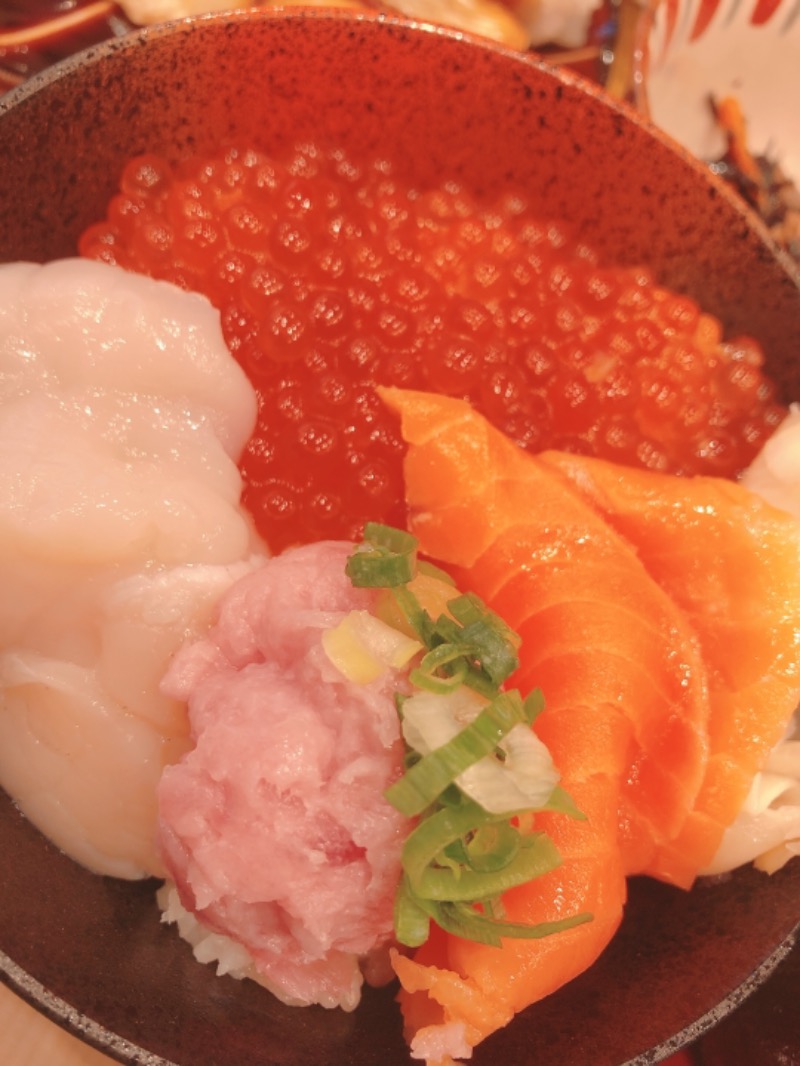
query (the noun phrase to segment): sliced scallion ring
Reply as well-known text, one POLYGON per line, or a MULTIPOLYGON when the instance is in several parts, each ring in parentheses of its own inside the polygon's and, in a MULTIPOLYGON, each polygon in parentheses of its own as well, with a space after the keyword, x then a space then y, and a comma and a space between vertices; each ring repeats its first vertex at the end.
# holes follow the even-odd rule
POLYGON ((516 724, 528 724, 526 707, 518 692, 514 691, 497 694, 470 723, 463 728, 452 740, 424 756, 385 792, 385 796, 393 806, 408 817, 420 814, 465 770, 479 760, 493 753, 502 739, 516 724))
POLYGON ((459 808, 442 808, 420 822, 406 840, 402 854, 402 864, 415 897, 443 901, 473 901, 495 896, 554 869, 560 862, 558 851, 545 833, 521 834, 504 818, 509 831, 517 836, 517 847, 509 846, 507 836, 502 842, 504 854, 496 853, 497 870, 480 870, 464 865, 457 871, 450 865, 441 865, 436 862, 448 847, 494 819, 472 801, 465 801, 459 808))
POLYGON ((500 689, 518 665, 519 637, 473 593, 434 598, 438 617, 432 617, 408 585, 420 572, 453 586, 452 580, 435 566, 417 560, 417 539, 407 532, 369 522, 363 544, 348 559, 346 571, 355 586, 382 588, 384 620, 421 643, 425 654, 407 676, 412 692, 397 692, 396 703, 407 745, 404 774, 384 795, 401 813, 419 820, 406 839, 402 853, 403 877, 395 898, 394 924, 398 942, 413 948, 427 941, 431 920, 448 932, 473 941, 500 946, 504 937, 533 939, 551 935, 592 919, 583 913, 557 921, 529 925, 506 921, 502 898, 506 891, 530 881, 557 867, 561 859, 551 838, 536 828, 534 811, 551 810, 569 817, 583 817, 565 791, 553 783, 552 762, 543 748, 549 772, 518 728, 529 729, 545 703, 539 689, 523 699, 519 692, 500 689), (527 805, 521 810, 510 810, 519 800, 527 805))
POLYGON ((475 828, 466 844, 463 840, 459 842, 463 862, 477 873, 494 873, 508 867, 516 858, 522 846, 519 830, 508 821, 492 821, 475 828))
POLYGON ((402 944, 408 947, 418 947, 428 939, 431 916, 427 910, 417 902, 409 888, 407 880, 403 878, 395 895, 394 908, 394 924, 396 939, 402 944))
POLYGON ((366 523, 363 546, 348 558, 345 571, 355 587, 392 587, 401 586, 412 580, 416 571, 417 540, 409 533, 376 523, 366 523))
POLYGON ((474 648, 474 654, 482 669, 496 685, 502 684, 519 665, 518 654, 519 638, 495 613, 491 611, 473 594, 464 594, 448 603, 448 610, 462 626, 462 640, 474 648))
POLYGON ((530 925, 492 918, 475 910, 473 905, 456 902, 448 903, 444 902, 436 903, 431 902, 423 905, 428 914, 445 931, 465 939, 495 947, 502 947, 502 937, 517 939, 541 939, 567 930, 592 920, 592 914, 584 912, 556 921, 535 923, 530 925))
POLYGON ((418 688, 435 693, 446 693, 454 690, 463 684, 469 668, 461 646, 452 644, 440 644, 424 656, 418 666, 411 671, 409 677, 410 682, 418 688))

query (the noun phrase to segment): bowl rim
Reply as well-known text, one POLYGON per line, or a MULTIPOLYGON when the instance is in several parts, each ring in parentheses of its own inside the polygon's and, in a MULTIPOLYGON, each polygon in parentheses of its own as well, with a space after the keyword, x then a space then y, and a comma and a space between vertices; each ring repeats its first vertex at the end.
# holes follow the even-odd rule
MULTIPOLYGON (((710 188, 714 190, 757 236, 800 292, 800 263, 775 241, 761 216, 721 177, 670 134, 655 124, 650 116, 644 75, 635 78, 637 89, 631 101, 620 99, 606 92, 602 86, 579 72, 549 62, 547 56, 532 49, 524 52, 494 40, 438 23, 378 9, 288 6, 241 8, 187 16, 133 29, 91 45, 50 65, 0 96, 0 124, 5 115, 39 94, 79 74, 84 68, 123 58, 126 52, 139 50, 152 42, 181 33, 202 32, 205 25, 242 25, 248 22, 273 23, 320 21, 349 23, 402 29, 412 34, 422 33, 497 55, 504 61, 536 69, 556 82, 588 95, 595 101, 634 125, 644 138, 651 138, 676 157, 710 188)), ((646 0, 636 35, 635 63, 645 75, 648 61, 646 38, 657 10, 665 0, 646 0)))
MULTIPOLYGON (((117 1034, 51 991, 32 974, 0 949, 0 981, 13 993, 43 1016, 80 1041, 127 1066, 189 1066, 169 1059, 117 1034)), ((800 920, 766 958, 759 963, 744 980, 717 1003, 679 1031, 662 1040, 659 1044, 626 1060, 619 1066, 651 1066, 696 1041, 738 1008, 765 983, 793 950, 800 950, 800 920)), ((0 802, 7 795, 0 788, 0 802)))

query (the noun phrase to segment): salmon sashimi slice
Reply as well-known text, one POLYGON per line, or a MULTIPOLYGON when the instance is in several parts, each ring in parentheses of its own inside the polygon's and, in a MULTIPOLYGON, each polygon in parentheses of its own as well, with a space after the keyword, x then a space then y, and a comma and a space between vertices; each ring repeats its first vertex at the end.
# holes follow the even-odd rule
MULTIPOLYGON (((535 827, 548 833, 562 854, 562 865, 532 882, 504 894, 503 901, 506 917, 513 922, 535 923, 560 920, 582 910, 592 912, 592 921, 541 940, 504 940, 502 949, 461 939, 434 927, 431 938, 411 957, 395 957, 394 965, 402 986, 400 1001, 413 1054, 430 1062, 446 1061, 440 1045, 442 1033, 459 1024, 470 1048, 510 1021, 516 1013, 553 992, 588 967, 600 956, 619 926, 626 897, 626 881, 616 837, 618 778, 627 754, 628 738, 618 715, 598 719, 595 707, 577 706, 564 712, 564 727, 574 735, 572 762, 587 767, 593 762, 590 754, 599 744, 608 761, 607 773, 562 773, 562 780, 586 818, 584 822, 552 814, 536 814, 535 827)), ((560 752, 552 752, 557 765, 560 752)))
POLYGON ((659 849, 646 872, 686 888, 715 855, 725 829, 738 815, 756 773, 785 732, 800 697, 800 527, 793 516, 775 508, 739 484, 711 478, 682 479, 645 471, 621 469, 606 461, 558 453, 545 453, 540 460, 563 474, 624 538, 634 544, 645 567, 684 611, 700 641, 708 670, 711 699, 709 726, 709 762, 696 804, 680 835, 659 849))
POLYGON ((606 760, 605 771, 562 779, 587 821, 571 820, 555 814, 538 814, 534 823, 554 840, 563 859, 560 866, 527 885, 511 890, 502 898, 508 920, 533 924, 570 917, 580 910, 592 911, 592 921, 540 940, 503 939, 502 950, 452 936, 433 926, 431 938, 411 957, 397 956, 393 962, 401 984, 400 999, 406 1031, 414 1056, 435 1064, 450 1062, 447 1052, 468 1055, 468 1049, 510 1022, 514 1015, 553 992, 595 962, 619 928, 626 896, 625 874, 619 847, 615 846, 619 776, 626 761, 628 741, 619 716, 597 717, 596 709, 583 706, 565 711, 566 728, 574 730, 576 761, 589 765, 588 751, 598 744, 606 760), (453 1028, 462 1034, 465 1047, 448 1043, 453 1028))
POLYGON ((555 871, 506 894, 503 901, 510 920, 535 923, 590 909, 594 921, 543 940, 505 940, 501 950, 439 933, 411 957, 396 959, 405 1021, 415 1054, 434 1062, 445 1057, 437 1038, 459 1024, 471 1046, 516 1012, 560 987, 588 967, 610 941, 622 917, 626 876, 649 861, 657 844, 666 844, 684 825, 703 781, 707 760, 708 685, 699 643, 686 618, 645 569, 634 550, 560 472, 518 449, 461 400, 388 388, 380 393, 399 415, 408 450, 404 465, 411 527, 423 551, 451 569, 459 585, 475 591, 522 636, 519 668, 513 680, 523 690, 542 687, 547 707, 534 726, 551 751, 563 785, 586 816, 583 822, 555 814, 536 814, 535 825, 550 832, 563 861, 555 871))
POLYGON ((524 652, 515 683, 523 689, 542 688, 547 707, 536 728, 547 744, 556 743, 554 722, 561 709, 588 702, 602 714, 618 714, 629 737, 627 768, 621 774, 618 810, 627 873, 643 870, 655 845, 671 840, 683 825, 700 789, 707 759, 708 686, 699 642, 683 613, 645 570, 636 552, 561 473, 519 449, 462 400, 423 393, 383 389, 384 400, 401 414, 402 432, 409 445, 404 467, 411 525, 424 551, 451 568, 458 583, 475 591, 521 636, 524 652))

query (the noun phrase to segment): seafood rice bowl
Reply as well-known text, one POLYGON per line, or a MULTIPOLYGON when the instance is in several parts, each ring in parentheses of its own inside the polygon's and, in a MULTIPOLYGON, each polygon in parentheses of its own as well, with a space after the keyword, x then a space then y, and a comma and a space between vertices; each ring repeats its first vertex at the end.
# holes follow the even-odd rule
POLYGON ((0 841, 18 858, 1 873, 3 979, 120 1061, 211 1062, 227 1065, 320 1063, 387 1063, 525 1062, 655 1062, 730 1008, 787 952, 796 923, 800 813, 797 652, 800 617, 797 432, 800 276, 737 197, 669 139, 577 77, 483 40, 375 14, 247 12, 160 25, 89 50, 0 99, 0 142, 8 166, 0 213, 0 638, 0 841))

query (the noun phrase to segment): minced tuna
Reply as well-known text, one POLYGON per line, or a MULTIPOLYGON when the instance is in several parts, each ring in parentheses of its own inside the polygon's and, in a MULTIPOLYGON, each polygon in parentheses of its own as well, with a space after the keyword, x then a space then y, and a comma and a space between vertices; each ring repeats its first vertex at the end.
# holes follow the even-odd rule
MULTIPOLYGON (((159 789, 160 847, 183 910, 203 924, 206 958, 210 953, 207 938, 222 934, 238 962, 244 948, 251 967, 232 966, 257 978, 286 1002, 353 1009, 359 1001, 364 971, 381 973, 380 956, 392 944, 394 895, 400 876, 400 851, 410 823, 382 798, 383 790, 402 773, 403 748, 394 697, 399 678, 393 669, 364 685, 346 679, 325 654, 321 636, 353 610, 369 610, 375 593, 353 587, 343 568, 353 545, 326 542, 287 551, 236 584, 221 602, 218 619, 208 636, 179 652, 165 679, 164 690, 188 704, 194 748, 164 773, 159 789)), ((174 894, 166 917, 177 918, 174 894)))

